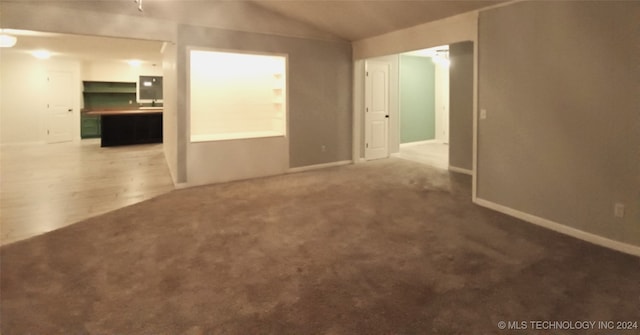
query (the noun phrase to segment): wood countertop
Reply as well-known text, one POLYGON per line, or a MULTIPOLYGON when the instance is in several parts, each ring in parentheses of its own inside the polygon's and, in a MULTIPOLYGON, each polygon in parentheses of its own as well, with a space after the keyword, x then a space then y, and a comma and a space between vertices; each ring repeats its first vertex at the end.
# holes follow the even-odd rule
POLYGON ((139 114, 143 114, 162 113, 164 108, 144 108, 142 109, 129 109, 107 110, 89 110, 83 111, 84 114, 89 115, 118 115, 139 114))

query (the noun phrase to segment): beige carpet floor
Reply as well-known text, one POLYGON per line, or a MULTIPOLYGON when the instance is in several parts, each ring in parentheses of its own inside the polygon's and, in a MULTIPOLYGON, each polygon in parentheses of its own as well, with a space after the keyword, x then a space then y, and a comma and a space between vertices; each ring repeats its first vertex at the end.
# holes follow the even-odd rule
MULTIPOLYGON (((473 205, 470 201, 470 178, 409 161, 391 159, 350 166, 176 191, 33 238, 0 247, 0 331, 3 335, 24 334, 581 334, 614 334, 610 332, 500 330, 499 321, 567 320, 572 321, 640 320, 640 259, 582 242, 473 205)), ((633 330, 614 333, 634 334, 633 330)))

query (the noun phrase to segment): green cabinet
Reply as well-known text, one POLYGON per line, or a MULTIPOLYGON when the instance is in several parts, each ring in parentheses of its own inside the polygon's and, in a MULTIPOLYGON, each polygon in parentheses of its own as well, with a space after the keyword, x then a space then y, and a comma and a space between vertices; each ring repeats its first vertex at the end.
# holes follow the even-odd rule
POLYGON ((84 81, 83 86, 84 110, 122 109, 133 108, 137 106, 136 91, 136 82, 113 82, 91 81, 84 81))
POLYGON ((101 137, 101 118, 97 115, 87 115, 86 112, 100 110, 137 109, 137 87, 135 82, 118 82, 96 81, 83 81, 83 95, 84 107, 81 116, 81 138, 97 138, 101 137))
POLYGON ((101 117, 97 115, 87 115, 83 113, 81 116, 81 139, 92 138, 101 138, 101 117))

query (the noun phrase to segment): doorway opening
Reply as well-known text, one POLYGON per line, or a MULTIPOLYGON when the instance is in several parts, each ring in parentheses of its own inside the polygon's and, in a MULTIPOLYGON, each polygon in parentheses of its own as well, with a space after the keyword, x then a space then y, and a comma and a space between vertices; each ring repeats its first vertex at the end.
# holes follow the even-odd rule
MULTIPOLYGON (((170 191, 174 188, 164 151, 163 144, 151 144, 101 148, 101 116, 89 113, 98 110, 108 113, 137 112, 148 113, 146 102, 137 100, 136 83, 141 75, 163 76, 163 42, 21 30, 2 30, 17 37, 18 43, 13 47, 0 49, 3 86, 0 90, 0 176, 3 191, 0 195, 0 245, 44 233, 99 214, 133 204, 170 191)), ((137 132, 141 127, 127 127, 127 131, 132 128, 137 132)))
POLYGON ((399 54, 399 138, 399 150, 394 156, 422 163, 443 169, 448 169, 449 159, 449 46, 446 45, 399 54))

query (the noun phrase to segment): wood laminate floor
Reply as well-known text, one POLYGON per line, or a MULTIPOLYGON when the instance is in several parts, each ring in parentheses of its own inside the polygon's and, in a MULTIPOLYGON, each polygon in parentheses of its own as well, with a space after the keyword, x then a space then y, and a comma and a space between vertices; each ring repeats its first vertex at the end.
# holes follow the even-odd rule
POLYGON ((170 191, 174 188, 162 149, 162 144, 157 144, 101 148, 98 140, 84 140, 80 141, 54 144, 39 144, 2 146, 0 154, 0 244, 6 244, 34 236, 63 227, 78 221, 136 203, 170 191))

